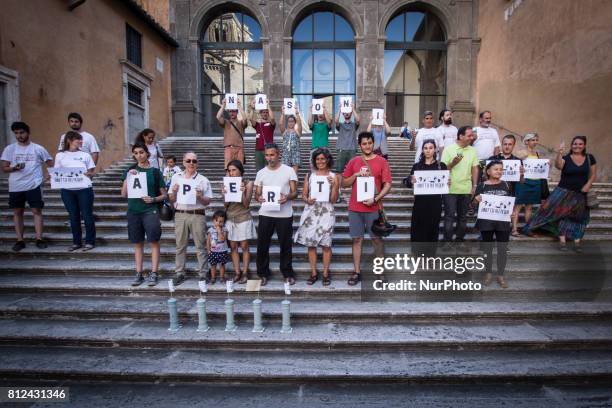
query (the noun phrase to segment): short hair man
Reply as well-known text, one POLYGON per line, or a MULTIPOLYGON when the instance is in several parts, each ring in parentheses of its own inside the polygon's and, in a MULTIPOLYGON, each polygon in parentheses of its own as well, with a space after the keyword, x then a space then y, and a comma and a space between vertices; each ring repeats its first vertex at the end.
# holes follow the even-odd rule
POLYGON ((256 171, 260 170, 266 166, 265 155, 265 145, 270 144, 274 142, 274 133, 276 125, 274 114, 268 102, 267 109, 259 110, 259 119, 255 119, 255 100, 252 99, 249 107, 248 118, 256 132, 256 142, 255 153, 256 171))
POLYGON ((473 147, 476 149, 478 160, 482 161, 485 160, 491 156, 499 154, 501 147, 499 136, 497 130, 492 127, 491 126, 492 115, 490 111, 486 110, 479 114, 479 127, 474 129, 474 138, 473 147))
POLYGON ((432 139, 436 140, 436 145, 438 149, 438 160, 440 156, 440 149, 443 144, 443 138, 439 131, 433 127, 434 120, 433 117, 433 112, 429 111, 424 111, 422 123, 424 127, 419 129, 413 130, 413 136, 411 146, 411 150, 416 147, 415 162, 419 161, 421 156, 422 146, 425 140, 432 139))
POLYGON ((248 125, 248 121, 244 112, 242 109, 240 100, 237 101, 237 105, 238 109, 228 110, 229 118, 224 118, 224 110, 226 110, 226 100, 223 98, 223 102, 216 116, 218 123, 224 130, 224 137, 223 141, 224 149, 224 168, 226 168, 229 162, 233 160, 240 160, 244 165, 244 131, 248 125))
MULTIPOLYGON (((83 122, 83 118, 79 113, 75 112, 71 112, 68 116, 68 124, 71 130, 80 133, 83 139, 83 143, 80 150, 90 154, 92 157, 94 164, 98 163, 100 149, 94 136, 87 132, 81 130, 83 122)), ((58 151, 61 151, 63 149, 63 145, 65 133, 61 135, 60 140, 58 147, 58 151)))
POLYGON ((42 194, 42 184, 44 180, 42 164, 46 164, 48 168, 53 166, 53 159, 44 147, 30 141, 30 127, 25 122, 12 122, 11 129, 17 141, 7 146, 1 154, 3 172, 9 173, 9 206, 13 211, 14 224, 17 240, 12 249, 17 252, 25 248, 24 233, 24 214, 26 201, 33 214, 36 237, 36 246, 40 249, 45 249, 47 245, 43 238, 43 221, 42 210, 44 206, 42 194))
POLYGON ((335 120, 335 124, 338 135, 336 145, 337 156, 336 157, 337 169, 338 175, 342 173, 347 163, 355 156, 357 148, 357 142, 356 132, 360 125, 360 117, 353 101, 350 113, 341 113, 341 104, 338 105, 338 111, 335 120), (352 117, 354 117, 354 121, 351 121, 352 117))

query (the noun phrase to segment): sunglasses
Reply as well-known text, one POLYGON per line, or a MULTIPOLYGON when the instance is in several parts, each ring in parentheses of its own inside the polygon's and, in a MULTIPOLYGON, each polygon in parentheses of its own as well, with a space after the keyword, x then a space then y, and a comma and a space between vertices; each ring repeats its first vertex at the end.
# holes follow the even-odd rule
POLYGON ((184 162, 188 164, 197 164, 198 160, 196 159, 185 159, 184 162))

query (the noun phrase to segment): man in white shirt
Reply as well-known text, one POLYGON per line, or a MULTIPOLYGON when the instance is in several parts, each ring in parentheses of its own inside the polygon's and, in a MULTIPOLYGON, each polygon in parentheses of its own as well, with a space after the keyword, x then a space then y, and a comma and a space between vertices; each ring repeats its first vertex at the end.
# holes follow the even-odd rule
POLYGON ((478 161, 486 161, 491 156, 499 154, 501 149, 501 145, 499 136, 497 130, 491 127, 491 122, 492 116, 490 111, 484 111, 479 114, 479 120, 480 126, 474 129, 474 138, 473 147, 476 149, 478 161))
POLYGON ((297 197, 297 184, 298 178, 293 168, 281 163, 279 147, 273 143, 265 146, 265 158, 268 164, 258 172, 254 183, 256 188, 255 195, 257 201, 262 204, 259 213, 259 220, 257 246, 257 273, 261 280, 261 286, 266 285, 271 273, 269 266, 269 249, 272 236, 275 230, 279 239, 280 253, 280 270, 287 282, 291 285, 295 284, 295 276, 292 266, 292 255, 293 215, 292 200, 297 197), (268 192, 264 198, 262 189, 267 186, 273 186, 280 187, 280 198, 274 197, 272 192, 268 192), (265 203, 276 201, 272 198, 277 198, 281 208, 273 210, 265 208, 265 203))
POLYGON ((17 141, 4 149, 1 156, 3 172, 9 173, 9 206, 13 211, 14 224, 17 240, 12 249, 17 252, 25 248, 25 242, 23 238, 24 230, 24 214, 26 201, 33 214, 36 237, 36 245, 40 250, 48 247, 43 238, 43 224, 42 209, 44 205, 42 195, 43 171, 41 166, 46 163, 47 167, 53 167, 53 159, 43 147, 30 141, 30 128, 25 122, 13 122, 11 128, 17 141))
POLYGON ((411 145, 411 149, 416 148, 415 162, 418 162, 420 159, 422 148, 424 141, 431 139, 435 140, 438 153, 438 160, 440 157, 440 153, 443 142, 443 138, 436 128, 433 127, 433 111, 424 111, 422 122, 424 127, 416 130, 412 130, 413 136, 411 145))
POLYGON ((208 267, 208 256, 206 247, 207 235, 205 209, 210 203, 212 196, 211 184, 207 178, 197 172, 197 155, 192 152, 186 152, 183 157, 184 172, 173 175, 170 183, 169 194, 169 200, 175 204, 175 226, 176 260, 174 284, 178 285, 185 280, 186 251, 189 240, 189 232, 191 232, 196 250, 200 280, 205 280, 208 267), (193 187, 196 192, 195 204, 179 203, 183 199, 178 196, 185 196, 193 187))
MULTIPOLYGON (((95 164, 97 165, 100 150, 96 140, 94 136, 87 132, 81 130, 82 125, 83 121, 82 117, 79 113, 75 112, 71 112, 68 116, 68 123, 71 130, 75 131, 80 133, 83 138, 83 142, 81 150, 90 154, 95 164)), ((60 138, 59 146, 58 147, 58 151, 64 150, 63 146, 65 133, 60 138)))
POLYGON ((458 129, 452 124, 452 112, 449 108, 445 108, 440 112, 439 117, 440 125, 436 128, 442 137, 442 148, 446 147, 456 142, 458 129))

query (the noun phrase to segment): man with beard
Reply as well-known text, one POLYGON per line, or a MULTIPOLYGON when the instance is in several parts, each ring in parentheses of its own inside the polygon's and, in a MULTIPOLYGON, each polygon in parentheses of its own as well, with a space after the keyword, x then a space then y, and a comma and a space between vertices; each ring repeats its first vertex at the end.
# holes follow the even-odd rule
POLYGON ((5 148, 1 156, 3 171, 9 173, 9 206, 12 210, 17 241, 12 249, 17 252, 25 248, 26 244, 23 237, 24 231, 24 217, 25 203, 27 202, 33 214, 36 237, 36 245, 40 250, 48 247, 43 238, 43 224, 42 209, 44 205, 42 194, 43 173, 41 165, 45 163, 48 167, 53 167, 53 159, 43 147, 30 141, 30 128, 25 122, 15 122, 11 124, 11 129, 15 135, 17 142, 9 145, 5 148))
POLYGON ((256 112, 255 111, 255 98, 251 101, 248 119, 249 119, 256 132, 256 141, 255 154, 256 170, 258 171, 266 166, 265 155, 265 145, 270 144, 274 142, 274 134, 276 123, 274 115, 268 103, 267 108, 259 111, 259 119, 255 119, 256 112))
POLYGON ((440 150, 456 142, 457 136, 457 128, 453 125, 452 112, 450 109, 446 108, 440 112, 439 117, 440 125, 436 128, 441 136, 443 143, 440 150))
POLYGON ((223 102, 216 116, 218 123, 224 130, 224 137, 223 141, 224 147, 224 168, 226 168, 229 162, 233 160, 238 160, 244 164, 244 150, 243 146, 244 138, 244 129, 247 127, 248 123, 246 116, 241 107, 241 102, 237 101, 238 110, 229 110, 229 119, 224 118, 223 113, 226 107, 226 100, 223 98, 223 102))
MULTIPOLYGON (((97 165, 100 150, 95 138, 92 134, 81 130, 83 122, 82 116, 76 112, 71 112, 68 116, 68 124, 71 130, 80 133, 83 139, 83 143, 80 150, 84 152, 88 153, 92 156, 93 162, 97 165)), ((58 151, 62 151, 65 134, 60 136, 60 141, 58 147, 58 151)))

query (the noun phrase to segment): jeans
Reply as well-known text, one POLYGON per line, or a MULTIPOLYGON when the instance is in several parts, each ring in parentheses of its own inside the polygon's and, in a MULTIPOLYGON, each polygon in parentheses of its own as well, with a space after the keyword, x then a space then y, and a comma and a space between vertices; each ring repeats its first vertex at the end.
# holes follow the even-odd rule
POLYGON ((89 188, 76 190, 61 189, 61 198, 69 215, 71 230, 73 237, 73 245, 82 245, 81 216, 85 225, 85 243, 91 245, 95 245, 96 233, 94 216, 93 215, 93 207, 94 197, 93 188, 89 188))
POLYGON ((444 202, 444 241, 451 242, 453 237, 454 232, 456 235, 456 241, 463 241, 466 233, 467 221, 467 214, 471 196, 470 194, 447 194, 443 196, 444 202), (453 230, 453 224, 456 220, 456 228, 453 230))
POLYGON ((277 218, 265 216, 259 216, 259 220, 257 244, 257 257, 256 261, 257 267, 257 274, 261 277, 269 277, 271 273, 269 266, 269 250, 272 237, 275 229, 278 237, 280 249, 280 268, 281 272, 285 278, 294 277, 294 272, 292 268, 292 253, 293 217, 281 218, 277 218))
POLYGON ((507 251, 510 234, 510 231, 481 231, 482 240, 487 256, 485 263, 486 263, 486 269, 487 273, 492 273, 493 253, 493 242, 496 242, 497 252, 497 275, 502 276, 504 275, 505 269, 507 262, 507 251))

